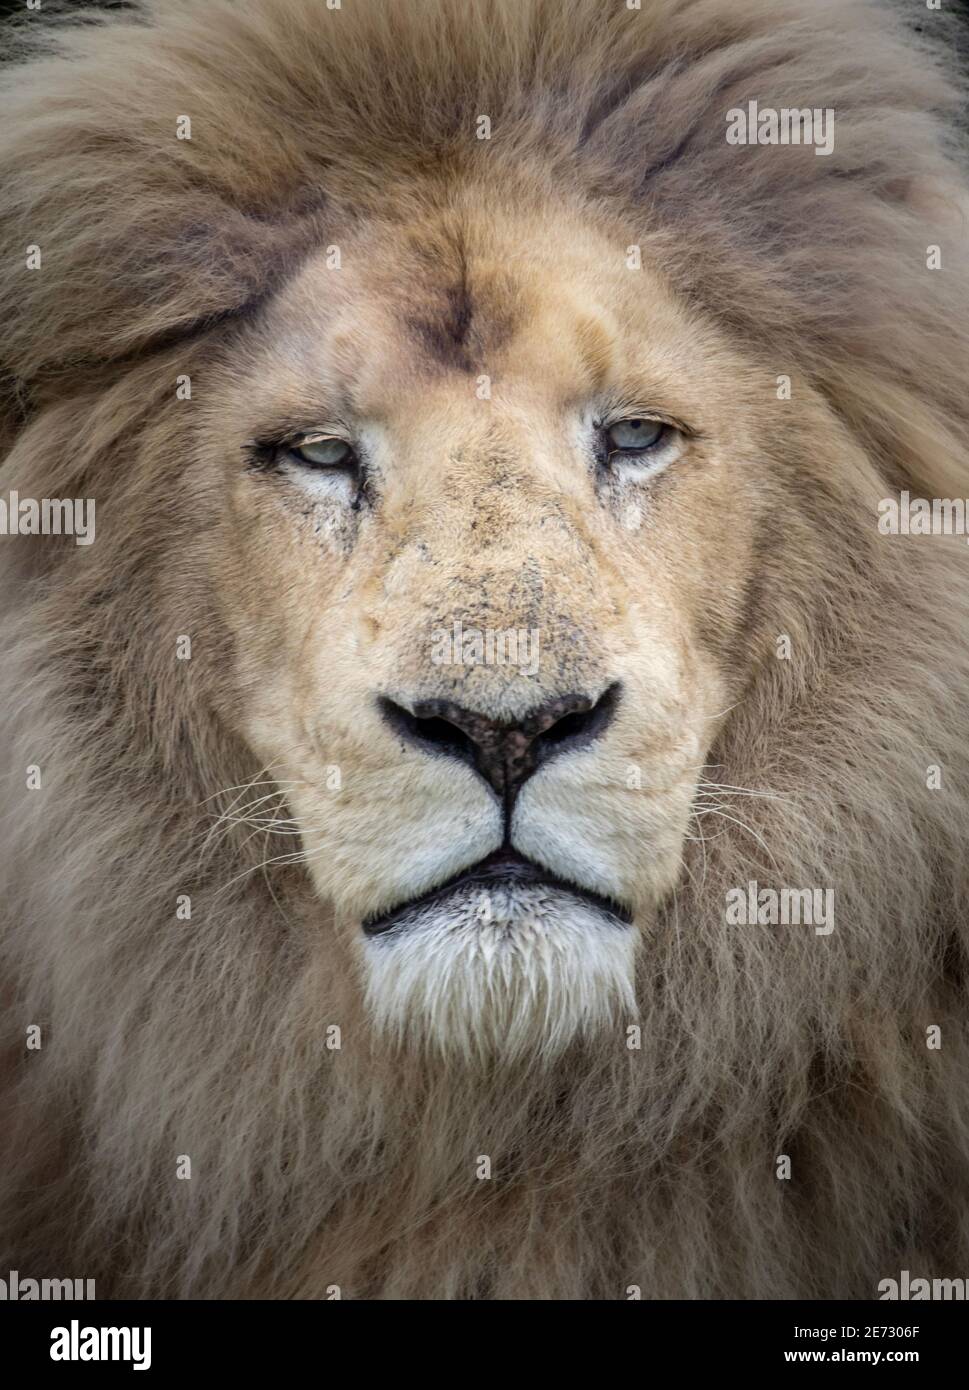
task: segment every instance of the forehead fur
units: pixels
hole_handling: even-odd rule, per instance
[[[447,204],[423,206],[420,220],[383,221],[338,239],[343,260],[337,275],[323,252],[313,253],[230,344],[220,385],[235,417],[256,436],[317,419],[323,402],[335,419],[361,418],[392,425],[399,437],[419,425],[430,404],[429,389],[446,386],[453,400],[482,414],[473,379],[485,373],[506,416],[513,402],[529,411],[570,406],[601,392],[641,393],[654,406],[679,419],[689,405],[693,425],[700,429],[717,393],[698,363],[726,355],[726,337],[682,305],[650,264],[635,273],[635,293],[630,293],[630,272],[617,248],[614,227],[576,225],[568,240],[552,235],[546,217],[535,209],[492,212],[485,187],[469,182]],[[426,256],[426,247],[437,247],[441,256]]]
[[[739,0],[730,8],[703,0],[650,0],[639,10],[587,0],[465,4],[460,0],[362,0],[333,11],[317,0],[141,0],[128,15],[22,22],[13,62],[4,71],[0,101],[3,371],[21,408],[101,368],[212,327],[260,302],[342,225],[403,210],[473,179],[491,187],[496,214],[527,189],[530,199],[609,209],[623,229],[615,253],[634,243],[660,262],[683,296],[777,355],[778,369],[805,372],[868,439],[915,458],[928,416],[964,426],[965,331],[956,318],[957,246],[948,246],[945,276],[925,272],[925,245],[957,241],[958,199],[951,130],[960,92],[941,52],[905,28],[893,0],[814,0],[809,18],[796,0]],[[466,366],[475,346],[459,241],[451,237],[423,252],[450,269],[428,302],[413,306],[412,329],[431,353]],[[727,145],[725,112],[754,98],[762,106],[832,109],[835,151],[823,159],[809,146]],[[42,250],[42,271],[22,268],[30,245]],[[932,15],[932,34],[951,34],[944,16]],[[177,120],[191,118],[191,139],[177,139]],[[490,139],[479,139],[481,116],[490,120]]]

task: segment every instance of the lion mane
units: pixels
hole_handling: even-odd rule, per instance
[[[719,835],[687,845],[682,882],[652,929],[637,979],[641,1046],[584,1041],[556,1060],[495,1068],[386,1050],[370,1031],[358,979],[321,946],[321,910],[298,863],[263,864],[273,848],[211,818],[213,796],[258,777],[252,756],[229,731],[215,678],[229,645],[191,541],[218,499],[179,495],[211,356],[326,236],[328,197],[379,218],[388,180],[431,168],[456,181],[476,153],[475,121],[490,115],[494,164],[557,199],[563,238],[584,204],[623,210],[630,233],[688,304],[825,397],[889,495],[967,497],[969,285],[956,40],[943,15],[910,30],[888,0],[643,0],[641,10],[594,0],[360,0],[333,11],[318,0],[141,0],[126,11],[21,18],[0,80],[2,495],[97,498],[97,544],[4,539],[2,627],[4,1099],[0,1246],[11,1267],[96,1278],[99,1296],[456,1298],[877,1297],[877,1281],[903,1268],[938,1277],[969,1271],[969,1037],[967,1031],[966,829],[969,824],[969,568],[962,540],[880,540],[867,480],[841,474],[827,499],[835,566],[802,536],[776,537],[802,597],[786,628],[800,659],[760,662],[710,757],[723,784],[773,789]],[[723,928],[724,892],[755,880],[836,884],[840,926],[832,935]],[[756,97],[761,106],[833,109],[838,141],[830,157],[750,145],[724,178],[724,113]],[[195,635],[191,661],[172,658],[182,634]],[[178,377],[192,379],[193,403],[175,399]]]

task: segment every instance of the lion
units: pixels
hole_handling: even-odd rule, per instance
[[[969,495],[969,288],[961,77],[949,19],[924,11],[918,33],[888,1],[671,0],[480,0],[206,0],[141,0],[125,10],[21,17],[1,76],[3,499],[16,520],[23,501],[88,500],[93,534],[4,535],[2,884],[6,1052],[0,1256],[24,1275],[95,1278],[98,1297],[444,1299],[870,1298],[900,1269],[946,1278],[969,1266],[968,806],[969,570],[964,536],[888,532],[884,502]],[[804,115],[780,125],[740,128],[755,109]]]

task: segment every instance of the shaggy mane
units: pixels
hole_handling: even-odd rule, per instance
[[[225,730],[216,689],[228,642],[191,551],[192,519],[172,501],[192,431],[172,397],[180,372],[204,390],[207,364],[246,317],[328,239],[331,216],[392,217],[396,201],[472,179],[491,188],[496,214],[526,188],[567,238],[570,218],[607,208],[695,311],[728,328],[767,368],[813,385],[864,451],[882,490],[969,497],[969,271],[954,34],[944,16],[923,12],[922,34],[904,27],[901,4],[844,0],[646,0],[640,12],[600,0],[350,0],[338,11],[317,0],[143,0],[125,13],[23,18],[0,76],[2,495],[97,497],[98,545],[5,543],[1,698],[7,804],[0,835],[7,1120],[0,1163],[0,1265],[97,1278],[99,1296],[326,1296],[623,1298],[633,1284],[647,1297],[874,1297],[876,1279],[905,1267],[929,1277],[969,1273],[969,1041],[967,1035],[966,827],[969,822],[969,572],[964,545],[872,545],[874,495],[865,480],[840,480],[851,517],[831,505],[837,574],[802,556],[786,627],[802,654],[795,675],[765,662],[712,754],[719,782],[777,792],[716,838],[689,845],[682,884],[650,930],[638,984],[643,1050],[584,1045],[552,1065],[465,1076],[456,1064],[386,1054],[373,1038],[347,962],[318,950],[320,909],[299,866],[258,867],[273,849],[212,823],[210,797],[257,777],[252,757]],[[723,930],[724,890],[754,878],[765,884],[837,884],[840,929],[829,937]],[[755,98],[762,106],[834,109],[835,152],[725,145],[725,111]],[[188,664],[170,659],[187,622],[207,635]],[[24,1050],[28,1025],[42,1026],[42,1050]],[[476,1181],[478,1154],[491,1156],[493,1181]],[[774,1177],[779,1154],[792,1157],[792,1182]],[[927,246],[942,247],[942,272],[926,270]],[[926,790],[927,765],[943,768],[942,789]],[[191,1156],[192,1181],[176,1181],[178,1156]],[[491,117],[491,141],[474,138],[479,114]],[[928,1026],[942,1028],[942,1049],[925,1048]]]

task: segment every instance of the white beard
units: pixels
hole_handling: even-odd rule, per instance
[[[390,931],[364,939],[368,1007],[378,1031],[397,1045],[429,1044],[441,1053],[469,1058],[551,1058],[576,1038],[615,1028],[618,1047],[624,1046],[624,1028],[635,1019],[634,967],[638,932],[567,893],[535,885],[491,885],[460,888],[451,895],[406,912]]]

